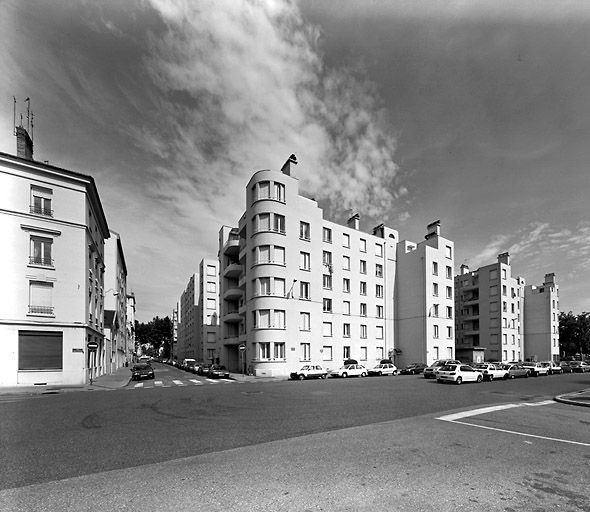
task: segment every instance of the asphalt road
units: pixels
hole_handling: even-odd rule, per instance
[[[241,495],[266,503],[265,484],[281,481],[288,499],[275,496],[262,510],[290,509],[284,502],[297,504],[296,495],[302,500],[293,510],[362,510],[359,504],[375,503],[364,491],[362,501],[341,507],[333,499],[350,494],[350,488],[342,487],[342,481],[362,487],[387,494],[391,487],[382,482],[394,478],[406,491],[405,501],[417,504],[435,490],[451,499],[456,481],[439,488],[431,471],[440,464],[455,467],[484,495],[488,468],[482,473],[482,460],[501,475],[505,491],[515,484],[505,477],[520,470],[519,480],[531,482],[556,477],[574,482],[567,490],[570,510],[590,510],[583,493],[576,498],[576,478],[589,481],[590,409],[555,404],[513,409],[467,419],[469,424],[436,420],[450,412],[497,404],[535,404],[559,394],[590,387],[590,375],[566,375],[477,384],[445,385],[412,376],[294,382],[234,383],[189,383],[194,377],[165,366],[157,370],[157,378],[171,387],[133,388],[114,391],[73,392],[0,403],[0,456],[4,466],[0,477],[0,505],[8,503],[17,510],[30,510],[36,496],[56,495],[52,511],[64,505],[63,486],[86,488],[79,496],[90,494],[104,506],[88,510],[113,510],[112,503],[100,499],[100,490],[127,501],[126,509],[139,510],[150,504],[141,501],[149,495],[152,510],[177,510],[176,506],[152,507],[176,488],[173,504],[197,495],[208,501],[209,509],[216,510],[216,494],[206,494],[206,489],[221,491],[220,502],[239,504]],[[319,487],[314,501],[307,504],[303,486],[314,488],[323,481],[325,497]],[[491,431],[471,424],[496,418],[500,428]],[[545,452],[530,451],[527,442],[552,444]],[[532,441],[520,434],[509,434],[525,426],[531,429]],[[248,482],[239,481],[239,467]],[[550,440],[565,435],[567,442]],[[560,494],[545,493],[553,499]],[[437,459],[434,467],[427,461]],[[556,469],[566,473],[554,475]]]

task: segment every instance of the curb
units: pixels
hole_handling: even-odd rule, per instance
[[[582,406],[586,407],[590,407],[590,390],[585,390],[575,393],[571,393],[555,396],[554,400],[558,402],[570,405]]]

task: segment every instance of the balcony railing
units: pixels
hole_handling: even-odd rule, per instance
[[[48,208],[40,207],[38,206],[30,205],[30,213],[51,217],[53,217],[53,210]]]
[[[53,259],[34,256],[30,256],[29,259],[29,264],[51,267],[53,266]]]
[[[29,305],[29,313],[31,314],[35,314],[52,315],[54,312],[54,307],[52,306],[45,306]]]

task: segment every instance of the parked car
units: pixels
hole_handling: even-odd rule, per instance
[[[433,362],[430,366],[426,367],[423,371],[424,378],[436,378],[436,371],[440,369],[442,366],[452,364],[461,364],[461,362],[457,360],[449,359],[445,359],[441,360],[437,360]]]
[[[573,361],[571,362],[570,363],[570,367],[573,373],[583,373],[590,372],[590,366],[587,362],[581,361]]]
[[[295,380],[299,380],[310,379],[314,378],[325,379],[328,374],[327,370],[320,365],[304,365],[300,370],[296,371],[290,373],[290,379]]]
[[[400,372],[400,374],[405,375],[414,375],[423,373],[424,369],[428,366],[424,363],[412,363],[403,368]]]
[[[535,362],[525,361],[521,365],[529,370],[531,376],[536,377],[540,375],[548,375],[548,367],[544,366],[539,362]]]
[[[569,361],[563,361],[559,363],[562,370],[562,373],[572,373],[572,369]]]
[[[211,363],[207,363],[209,364],[204,364],[197,368],[197,374],[200,375],[206,375],[208,372],[210,367],[213,366]]]
[[[230,374],[228,370],[227,370],[225,366],[215,365],[211,365],[208,370],[207,375],[210,378],[229,378]]]
[[[479,370],[472,367],[472,366],[460,364],[447,364],[442,366],[438,367],[436,375],[437,382],[441,383],[448,382],[454,382],[459,385],[463,382],[475,382],[480,383],[483,379],[483,373]]]
[[[483,376],[484,380],[488,380],[491,381],[495,379],[508,379],[509,375],[508,371],[501,366],[503,365],[499,365],[488,363],[480,363],[474,365],[474,368],[482,371]]]
[[[152,367],[147,363],[135,363],[131,369],[132,375],[132,380],[139,380],[144,378],[149,379],[154,379],[155,377],[154,371]]]
[[[563,373],[563,371],[562,367],[558,364],[552,361],[545,361],[540,363],[542,364],[542,365],[547,367],[548,369],[548,374],[550,375]]]
[[[397,367],[391,363],[381,363],[368,370],[368,375],[379,375],[377,376],[386,375],[397,375],[398,373]]]
[[[350,376],[354,376],[367,377],[368,373],[367,369],[363,365],[357,364],[349,364],[341,367],[340,369],[334,370],[329,373],[330,377],[341,377],[345,378]]]
[[[517,377],[521,377],[528,378],[530,374],[530,370],[526,368],[519,364],[505,364],[501,366],[508,371],[509,378],[513,379]]]

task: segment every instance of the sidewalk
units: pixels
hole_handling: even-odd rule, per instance
[[[567,404],[574,405],[590,407],[590,389],[586,389],[578,392],[555,396],[554,399],[555,401]]]

